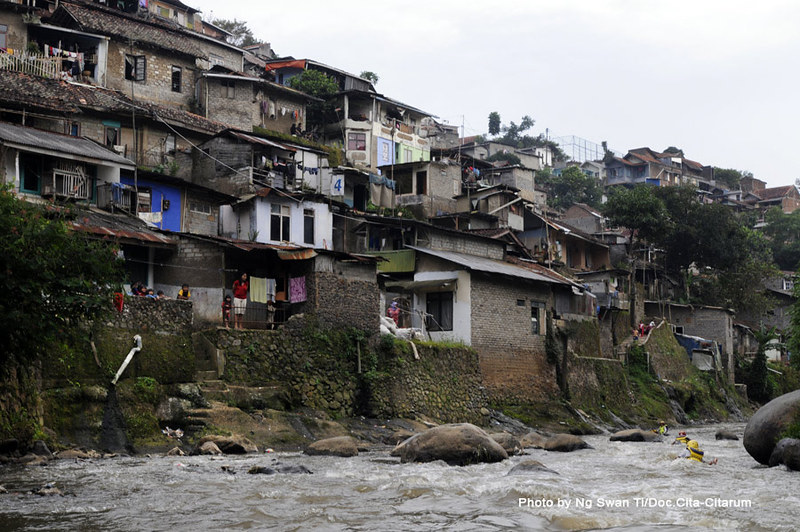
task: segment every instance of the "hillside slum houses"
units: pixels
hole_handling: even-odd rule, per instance
[[[536,185],[536,173],[558,164],[550,147],[515,149],[477,138],[460,139],[457,128],[437,121],[434,115],[378,92],[371,81],[314,60],[275,56],[268,44],[242,49],[225,42],[228,32],[202,19],[202,13],[178,1],[0,1],[0,165],[4,183],[30,202],[74,203],[82,208],[73,229],[119,244],[130,282],[140,282],[173,298],[184,283],[191,287],[195,325],[221,325],[220,304],[243,272],[252,279],[244,321],[249,328],[266,328],[298,314],[314,314],[325,327],[358,327],[374,333],[392,301],[399,305],[398,326],[417,329],[426,338],[461,342],[477,348],[491,394],[501,396],[520,389],[528,397],[550,393],[535,387],[536,375],[553,371],[544,354],[547,331],[577,321],[594,320],[607,337],[598,356],[610,357],[631,323],[645,315],[644,298],[670,282],[659,268],[643,268],[627,258],[628,235],[589,206],[579,204],[562,213],[548,207],[546,192]],[[796,209],[797,190],[769,190],[754,180],[739,195],[717,189],[709,166],[644,147],[608,161],[583,163],[581,169],[612,187],[641,182],[662,186],[692,181],[703,196],[749,208],[774,204]],[[293,88],[293,78],[315,70],[334,80],[340,90],[326,103],[333,112],[312,114],[322,100]],[[628,297],[633,280],[645,283],[639,302]],[[518,162],[486,160],[512,150]]]

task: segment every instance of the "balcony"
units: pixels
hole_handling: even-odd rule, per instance
[[[62,59],[58,57],[48,57],[41,55],[24,53],[11,55],[4,51],[0,50],[0,71],[9,71],[18,72],[34,76],[56,79],[60,76]]]
[[[64,170],[54,170],[49,175],[45,175],[43,179],[41,195],[59,198],[82,200],[87,200],[91,197],[90,182],[81,172],[77,172]]]
[[[118,183],[104,183],[97,186],[97,207],[111,211],[117,209],[131,213],[135,212],[138,202],[136,190],[131,186]]]

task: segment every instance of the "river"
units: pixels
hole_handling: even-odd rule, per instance
[[[0,471],[0,484],[10,491],[0,496],[0,530],[210,530],[233,529],[274,530],[507,530],[574,530],[578,529],[677,530],[687,527],[735,530],[797,530],[800,475],[783,467],[762,468],[746,453],[740,441],[716,441],[713,434],[721,427],[742,434],[744,424],[687,428],[689,435],[699,440],[707,455],[720,459],[715,467],[677,458],[680,446],[666,443],[609,442],[607,436],[584,437],[594,448],[565,454],[530,449],[527,456],[517,456],[501,463],[452,468],[442,463],[401,464],[385,452],[363,453],[355,458],[311,457],[295,452],[228,457],[125,457],[91,461],[59,460],[42,467],[4,466]],[[274,461],[307,466],[315,474],[247,475],[251,465],[270,466]],[[513,465],[528,459],[538,460],[558,474],[544,472],[506,476]],[[52,483],[63,491],[65,496],[40,496],[24,492]]]

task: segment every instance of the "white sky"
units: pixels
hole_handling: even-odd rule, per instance
[[[314,59],[356,74],[369,69],[381,76],[376,90],[458,126],[464,121],[466,135],[486,133],[488,113],[498,110],[504,123],[529,115],[535,120],[534,135],[549,129],[550,136],[575,135],[623,151],[645,145],[659,151],[671,145],[684,149],[686,157],[705,164],[748,170],[771,186],[790,185],[800,173],[793,168],[800,142],[795,129],[800,122],[797,62],[800,57],[800,2],[793,0],[676,0],[656,2],[645,0],[433,0],[429,2],[298,0],[286,3],[249,0],[183,0],[203,12],[205,18],[245,19],[257,38],[270,43],[279,55]]]

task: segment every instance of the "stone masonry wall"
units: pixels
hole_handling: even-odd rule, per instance
[[[315,309],[319,322],[323,327],[338,328],[354,327],[374,334],[379,330],[380,309],[379,292],[377,284],[374,278],[370,281],[349,279],[332,272],[318,272],[307,277],[307,291],[309,298],[310,307]]]
[[[489,279],[479,275],[472,275],[472,345],[480,354],[480,364],[489,400],[496,403],[529,403],[551,399],[558,394],[555,367],[547,361],[545,346],[545,319],[539,335],[532,334],[531,315],[531,301],[542,302],[549,308],[549,292],[547,285],[525,284],[510,280]]]
[[[400,354],[396,356],[388,372],[372,374],[368,373],[370,385],[369,407],[372,415],[379,417],[403,417],[412,418],[423,415],[441,423],[467,422],[481,424],[485,422],[484,416],[487,402],[476,352],[467,347],[459,348],[430,345],[417,345],[420,359],[415,359],[408,345],[400,344],[403,348]]]

